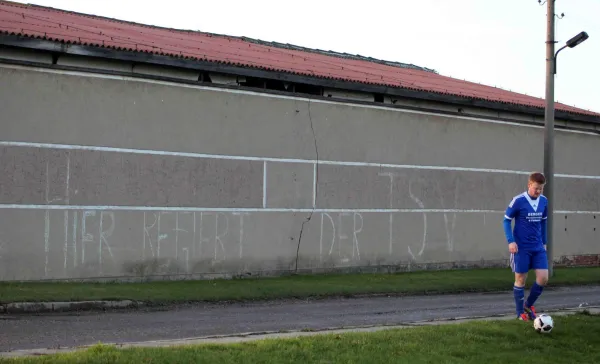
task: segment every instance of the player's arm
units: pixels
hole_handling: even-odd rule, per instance
[[[512,220],[516,217],[518,213],[517,204],[516,198],[513,199],[508,206],[505,212],[503,222],[504,231],[506,239],[508,244],[514,243],[515,241],[512,230]]]
[[[512,221],[518,214],[518,203],[514,197],[508,206],[505,212],[503,221],[503,225],[506,239],[508,244],[508,248],[509,252],[514,254],[518,252],[518,247],[515,241],[512,230],[511,226]]]
[[[512,219],[505,216],[503,222],[503,226],[506,239],[509,244],[514,242],[515,240],[512,231]]]

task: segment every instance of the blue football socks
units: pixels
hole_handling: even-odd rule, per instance
[[[528,297],[526,302],[526,306],[529,307],[533,306],[538,298],[541,294],[543,290],[544,287],[539,285],[535,282],[530,291],[529,297]]]
[[[521,287],[513,286],[513,290],[516,308],[516,312],[517,316],[519,316],[524,313],[524,308],[523,304],[524,298],[524,287]]]

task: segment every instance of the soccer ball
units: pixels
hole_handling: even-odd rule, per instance
[[[538,333],[549,334],[553,329],[554,325],[552,317],[546,314],[540,314],[535,318],[533,324],[534,328]]]

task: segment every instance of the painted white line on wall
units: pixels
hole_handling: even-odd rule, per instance
[[[76,205],[10,204],[0,204],[0,209],[18,209],[41,210],[87,210],[92,211],[96,210],[131,211],[154,211],[177,212],[229,212],[233,213],[254,212],[284,212],[307,213],[313,211],[313,209],[307,208],[245,208],[191,207],[148,206],[127,206],[105,205]],[[323,208],[321,209],[314,209],[314,212],[321,213],[491,213],[504,214],[505,210],[465,209],[394,209],[386,208],[380,209],[354,208]],[[573,211],[561,210],[554,213],[563,214],[600,214],[600,211]]]
[[[599,180],[600,178],[600,176],[582,175],[561,174],[554,174],[555,177],[562,178],[581,179],[594,179]]]
[[[317,163],[314,163],[313,166],[313,199],[312,203],[313,209],[316,208],[316,204],[317,186]]]
[[[363,108],[405,113],[433,116],[498,124],[509,125],[528,128],[543,129],[544,125],[533,125],[507,121],[488,119],[484,117],[477,117],[457,115],[448,115],[434,112],[406,109],[393,108],[375,105],[368,105],[356,104],[348,102],[337,102],[326,100],[312,99],[304,97],[269,94],[252,91],[219,88],[197,85],[193,85],[171,81],[164,81],[117,75],[110,75],[78,71],[71,71],[16,65],[0,64],[0,68],[5,68],[16,69],[46,73],[59,74],[82,77],[118,80],[123,81],[154,84],[215,92],[256,96],[269,98],[291,100],[334,105],[342,105],[357,108]],[[598,133],[574,130],[555,129],[556,132],[582,134],[600,137]]]
[[[266,208],[267,200],[267,163],[265,160],[263,163],[263,208]]]
[[[106,152],[125,153],[148,155],[174,156],[181,157],[216,159],[266,162],[289,163],[295,163],[327,165],[331,165],[401,169],[439,170],[448,171],[492,173],[528,175],[529,171],[508,170],[502,169],[478,168],[445,166],[412,165],[363,162],[339,161],[324,160],[298,159],[244,156],[224,155],[199,153],[166,151],[153,150],[95,146],[43,143],[8,141],[0,141],[0,146],[11,147],[23,147],[48,149],[76,150]],[[556,177],[600,180],[600,176],[587,175],[555,174]],[[316,180],[316,172],[314,177]]]
[[[576,214],[595,215],[600,215],[600,211],[580,211],[562,210],[558,210],[554,212],[556,213],[554,214]]]
[[[194,212],[310,212],[314,209],[304,208],[250,208],[188,207],[148,206],[127,206],[105,205],[51,205],[19,204],[0,204],[0,209],[22,209],[45,210],[108,210],[137,211]],[[314,212],[327,212],[338,213],[352,212],[365,213],[372,212],[379,213],[402,212],[412,212],[421,213],[425,212],[434,213],[500,213],[504,213],[504,211],[488,210],[449,209],[367,209],[363,208],[351,209],[325,209],[315,209]]]

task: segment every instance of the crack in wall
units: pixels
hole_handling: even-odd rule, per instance
[[[316,200],[318,185],[319,156],[316,135],[314,128],[311,111],[311,101],[309,98],[308,103],[308,113],[310,124],[311,129],[313,136],[315,149],[316,159],[315,177],[314,190],[314,195],[315,197],[312,209],[306,219],[302,223],[298,241],[296,254],[295,265],[295,271],[297,274],[298,268],[298,263],[300,246],[304,229],[305,224],[309,222],[312,217],[316,207]]]

